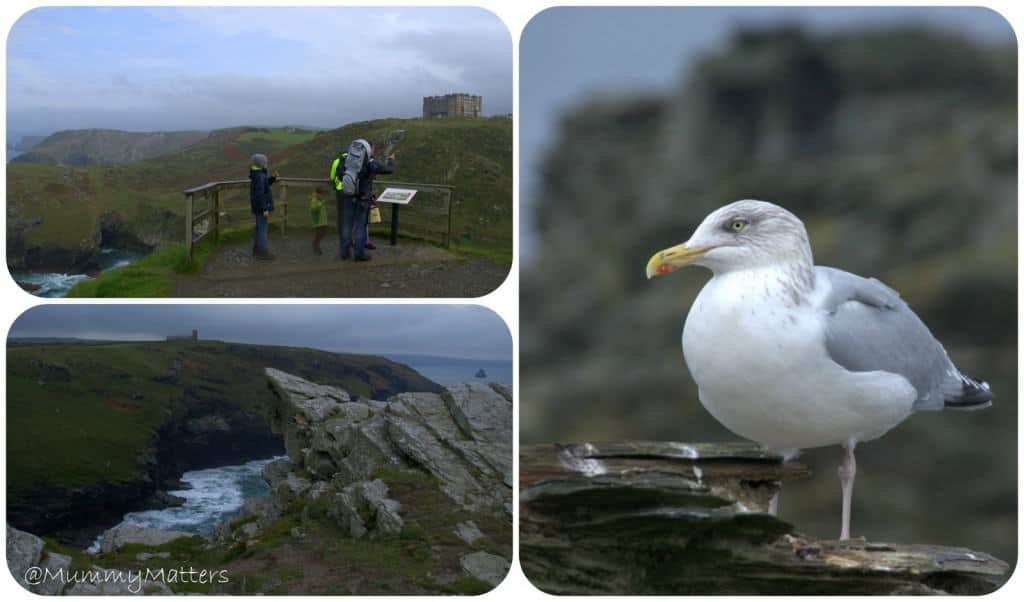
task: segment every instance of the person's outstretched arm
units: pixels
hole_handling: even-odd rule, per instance
[[[371,160],[368,166],[368,170],[372,173],[377,174],[389,174],[393,173],[395,166],[395,157],[394,154],[389,155],[385,163],[381,163],[375,159]]]

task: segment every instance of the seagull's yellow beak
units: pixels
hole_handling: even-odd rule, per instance
[[[646,275],[648,279],[658,276],[664,275],[691,264],[705,254],[711,248],[698,246],[690,247],[684,243],[660,251],[654,254],[649,260],[646,267]]]

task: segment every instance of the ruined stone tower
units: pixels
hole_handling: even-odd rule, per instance
[[[476,118],[482,115],[482,97],[463,93],[454,93],[441,96],[423,97],[423,118],[456,117],[467,117]]]

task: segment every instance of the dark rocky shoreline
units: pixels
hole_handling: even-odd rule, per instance
[[[29,494],[8,502],[7,522],[19,529],[37,534],[52,536],[60,543],[83,549],[87,547],[103,532],[121,522],[126,513],[145,510],[157,510],[179,505],[182,501],[166,492],[188,488],[180,479],[188,471],[242,463],[285,453],[283,438],[272,433],[264,417],[245,416],[246,420],[226,419],[214,413],[191,419],[181,424],[166,423],[157,434],[156,453],[146,460],[146,474],[138,480],[118,483],[100,482],[69,492],[61,488],[40,487]],[[217,428],[208,431],[196,425],[205,422],[216,424]]]

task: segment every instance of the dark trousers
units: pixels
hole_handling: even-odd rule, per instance
[[[268,251],[268,219],[262,214],[256,214],[256,224],[254,232],[254,252],[258,254],[266,254]]]
[[[321,254],[320,243],[326,234],[328,229],[326,225],[322,225],[320,226],[314,226],[314,232],[313,247],[314,251]]]
[[[369,203],[359,200],[355,197],[338,193],[338,223],[340,243],[340,257],[348,257],[352,250],[356,257],[363,257],[365,253],[366,233],[365,223],[368,218]],[[353,233],[353,225],[359,225]]]

